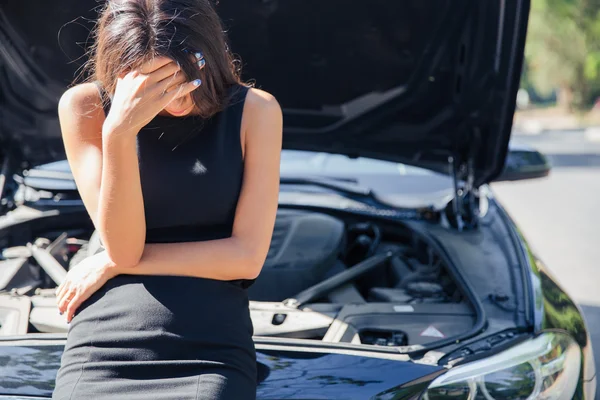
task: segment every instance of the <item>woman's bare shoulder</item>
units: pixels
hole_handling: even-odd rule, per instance
[[[255,88],[249,88],[247,96],[246,101],[251,107],[256,108],[280,108],[277,99],[270,93],[261,89]]]
[[[85,82],[71,87],[64,92],[59,101],[59,109],[65,109],[69,111],[88,111],[101,105],[101,100],[99,92],[96,85],[92,82]]]
[[[261,125],[265,123],[266,121],[277,122],[282,119],[282,110],[280,105],[276,98],[270,93],[260,89],[254,88],[250,88],[246,97],[246,103],[244,112],[248,114],[248,119],[251,125],[257,124]]]
[[[64,92],[59,100],[58,109],[58,113],[63,132],[63,135],[70,134],[72,130],[67,127],[88,128],[86,129],[77,129],[72,131],[81,134],[85,134],[95,127],[101,127],[104,119],[104,110],[102,106],[102,100],[96,85],[92,82],[85,82],[71,87]]]
[[[247,94],[244,109],[244,116],[242,120],[242,135],[244,146],[243,154],[245,158],[246,149],[251,148],[257,149],[261,156],[266,156],[277,153],[281,150],[283,121],[282,110],[276,98],[271,94],[260,89],[250,88]]]

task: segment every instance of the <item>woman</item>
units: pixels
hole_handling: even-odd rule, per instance
[[[241,84],[219,19],[208,0],[109,0],[100,13],[90,65],[94,80],[71,87],[60,99],[59,116],[67,157],[87,211],[99,233],[105,250],[84,260],[69,271],[66,279],[57,289],[58,308],[70,324],[53,395],[53,399],[254,399],[256,395],[256,359],[246,289],[258,275],[268,252],[277,207],[282,126],[281,108],[271,94]]]

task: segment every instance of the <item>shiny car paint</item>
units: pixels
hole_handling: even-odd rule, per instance
[[[403,355],[380,354],[342,348],[325,350],[292,347],[276,341],[262,341],[258,340],[256,345],[259,383],[257,394],[258,399],[364,399],[413,398],[421,393],[433,379],[445,370],[440,367],[407,362],[407,357]],[[0,395],[50,397],[53,389],[56,372],[59,366],[64,343],[64,335],[43,334],[36,339],[31,338],[0,340]]]
[[[345,399],[376,398],[416,398],[436,376],[444,372],[443,365],[459,364],[494,354],[510,345],[545,330],[558,330],[567,332],[574,337],[582,349],[582,372],[574,399],[590,399],[596,386],[594,361],[590,339],[581,311],[532,252],[525,238],[489,190],[481,190],[488,204],[481,220],[483,228],[476,232],[464,232],[461,236],[471,235],[475,243],[487,235],[511,250],[512,258],[501,271],[511,271],[495,279],[520,279],[519,289],[512,292],[514,309],[507,311],[488,301],[482,301],[487,319],[485,329],[467,340],[449,345],[427,354],[417,364],[406,355],[351,345],[326,345],[312,341],[291,341],[256,338],[260,374],[259,398],[303,399],[310,398]],[[34,334],[19,338],[0,338],[0,394],[13,395],[46,396],[50,393],[64,343],[65,335]],[[472,282],[477,295],[484,300],[490,288],[477,282],[484,280],[487,272],[481,260],[464,259],[473,252],[465,251],[459,254],[448,254],[463,265],[468,261],[472,268],[463,268],[461,272],[468,281]],[[41,229],[80,218],[82,211],[68,208],[64,212],[48,211],[33,215],[29,229],[22,228],[22,234],[32,234],[31,229]],[[427,232],[440,242],[459,236],[451,229],[420,221],[409,221],[413,228]],[[497,342],[498,336],[504,339],[500,345],[489,345]],[[1,232],[14,225],[5,224]],[[510,321],[516,315],[516,321]]]

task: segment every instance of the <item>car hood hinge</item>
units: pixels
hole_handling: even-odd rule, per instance
[[[475,176],[474,169],[476,143],[479,136],[478,128],[474,128],[471,142],[473,144],[468,151],[468,156],[465,162],[459,162],[457,157],[451,156],[448,159],[450,174],[452,176],[454,192],[454,197],[452,201],[452,209],[456,218],[457,229],[460,231],[469,230],[477,228],[479,216],[479,194],[478,189],[474,185]]]

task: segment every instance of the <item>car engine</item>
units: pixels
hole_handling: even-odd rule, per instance
[[[406,346],[423,344],[460,334],[474,325],[475,313],[449,272],[448,265],[425,239],[401,224],[359,218],[355,215],[339,213],[335,215],[324,212],[279,207],[269,251],[260,275],[248,290],[252,318],[256,335],[368,344],[383,346]],[[101,249],[99,235],[88,228],[48,230],[46,234],[5,249],[0,261],[0,310],[13,308],[14,313],[6,312],[0,316],[0,335],[37,332],[67,332],[68,325],[56,310],[54,290],[70,267]],[[25,320],[16,317],[23,314],[29,315]]]
[[[327,298],[332,303],[388,302],[410,304],[437,303],[456,303],[461,301],[462,297],[443,267],[442,262],[425,243],[414,239],[408,242],[383,241],[381,229],[375,224],[366,222],[356,223],[346,227],[344,221],[325,214],[300,210],[281,209],[278,213],[270,249],[261,273],[254,285],[249,288],[249,299],[257,301],[282,301],[327,278],[339,273],[377,253],[393,252],[388,264],[378,271],[328,293]]]

